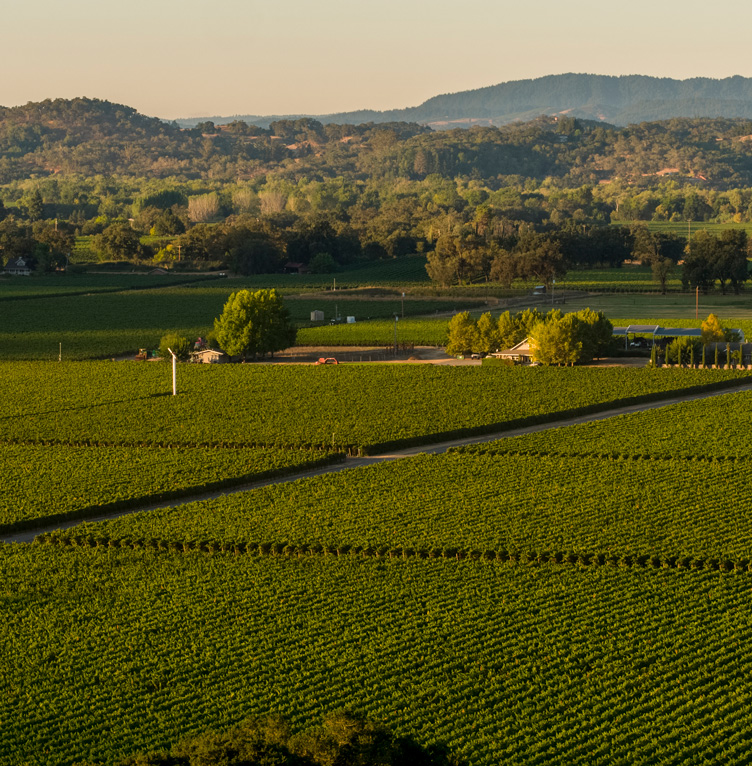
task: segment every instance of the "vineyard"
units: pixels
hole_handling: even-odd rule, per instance
[[[0,443],[0,464],[15,467],[6,473],[0,498],[0,532],[31,526],[35,522],[67,519],[100,514],[104,509],[127,506],[146,498],[152,500],[174,497],[200,489],[217,488],[272,476],[330,462],[336,456],[328,453],[272,449],[213,449],[184,447],[169,449],[116,446],[83,446]]]
[[[134,289],[136,281],[122,277],[122,287],[114,291],[103,286],[90,289],[79,286],[70,289],[77,299],[55,293],[47,297],[42,286],[29,295],[17,288],[3,303],[3,322],[0,334],[0,359],[57,360],[61,343],[63,358],[75,360],[119,355],[134,352],[140,348],[157,348],[162,335],[169,330],[176,330],[191,339],[208,334],[231,292],[249,284],[245,281],[214,280],[210,283],[157,289]],[[294,321],[302,325],[309,325],[312,310],[324,310],[326,322],[339,317],[355,316],[358,322],[375,317],[391,317],[404,313],[408,315],[444,312],[483,305],[478,301],[409,299],[377,299],[345,297],[337,300],[301,298],[285,302]],[[331,328],[357,327],[357,323]],[[0,300],[5,293],[0,282]],[[30,299],[11,301],[10,297]],[[440,321],[445,330],[447,319]]]
[[[394,322],[375,320],[352,325],[341,325],[304,328],[299,331],[297,342],[301,345],[317,346],[380,345],[387,346],[394,343],[395,327]],[[397,322],[397,343],[411,343],[417,345],[443,345],[447,342],[448,322],[447,318],[418,317]],[[593,306],[604,309],[609,313],[609,318],[614,326],[624,326],[637,324],[678,327],[699,327],[708,311],[699,319],[676,318],[672,316],[658,318],[612,317],[606,299],[588,299],[582,304],[582,308]],[[742,329],[748,339],[752,336],[752,319],[724,319],[724,326]],[[485,309],[470,309],[473,315],[478,316]],[[575,303],[563,308],[570,310],[581,304]],[[501,311],[497,310],[491,313],[497,317]],[[584,286],[580,289],[596,289]],[[719,310],[712,305],[713,312]]]
[[[0,278],[0,301],[59,296],[77,296],[103,292],[115,292],[137,290],[151,290],[175,285],[204,284],[215,278],[211,275],[182,274],[154,275],[135,273],[115,273],[109,274],[81,273],[83,274],[47,275],[36,275],[32,278]]]
[[[34,547],[0,549],[0,572],[3,592],[0,756],[4,764],[72,764],[81,760],[106,763],[135,750],[164,748],[188,732],[229,726],[250,714],[276,709],[297,723],[320,719],[323,713],[350,704],[423,742],[443,742],[471,764],[591,763],[604,762],[657,763],[742,761],[752,745],[747,710],[752,700],[751,659],[743,641],[750,620],[749,577],[697,572],[513,566],[457,561],[379,561],[332,557],[274,558],[196,554],[68,550]]]
[[[0,303],[4,320],[0,329],[0,359],[11,360],[66,360],[109,358],[135,353],[139,348],[155,349],[166,331],[176,331],[191,339],[207,335],[232,290],[273,286],[287,294],[286,304],[299,328],[298,343],[304,346],[390,346],[394,344],[440,346],[446,343],[449,311],[470,310],[477,314],[488,309],[487,300],[501,290],[497,285],[478,284],[461,291],[413,286],[403,300],[396,282],[371,291],[361,288],[370,281],[353,282],[354,291],[331,292],[335,277],[339,289],[348,285],[338,277],[306,275],[277,275],[226,279],[209,276],[185,275],[152,276],[139,274],[83,274],[0,280]],[[650,269],[628,268],[572,272],[556,286],[570,290],[626,291],[653,291]],[[725,305],[711,307],[724,315],[734,310],[745,316],[747,308],[728,297]],[[640,323],[667,324],[667,320],[631,319],[612,319],[615,325]],[[313,310],[323,310],[326,324],[311,327],[310,315]],[[724,321],[745,330],[752,337],[752,320],[730,320]],[[608,300],[615,301],[618,295],[594,300],[611,315]],[[676,326],[698,326],[697,320],[670,320]],[[338,318],[343,322],[348,315],[356,318],[355,324],[327,324]],[[420,259],[406,259],[402,267],[412,269]],[[352,274],[367,274],[370,267],[353,270]],[[528,296],[532,284],[520,288]],[[314,289],[329,291],[313,297]],[[372,268],[384,270],[384,263]]]
[[[3,439],[81,444],[221,445],[307,447],[370,452],[445,440],[463,435],[494,432],[508,428],[633,402],[665,397],[675,390],[737,384],[747,379],[744,371],[628,368],[521,368],[347,365],[339,367],[224,365],[184,365],[179,368],[179,397],[170,396],[170,365],[101,362],[48,364],[31,362],[0,364],[0,373],[8,390],[33,391],[35,396],[14,398],[6,402]]]
[[[249,715],[280,712],[302,729],[341,707],[353,708],[426,745],[440,742],[468,764],[743,762],[752,746],[747,710],[752,701],[752,656],[743,639],[752,615],[752,465],[746,441],[752,393],[745,391],[582,425],[293,481],[46,533],[34,545],[0,545],[0,766],[109,764],[134,752],[166,748],[188,734],[230,727]],[[8,391],[31,392],[5,401],[0,451],[7,473],[0,505],[0,530],[77,517],[301,469],[343,457],[331,449],[369,452],[540,422],[701,387],[738,385],[746,380],[743,371],[627,368],[509,368],[406,366],[180,366],[178,397],[171,397],[168,364],[5,362],[0,369]]]
[[[441,318],[421,318],[400,320],[395,324],[394,320],[375,320],[362,323],[306,328],[302,328],[298,333],[297,344],[305,346],[389,346],[395,344],[395,335],[399,344],[406,344],[426,346],[441,346],[446,343],[448,320],[445,316]]]
[[[659,293],[660,289],[654,278],[650,267],[634,266],[624,266],[620,268],[577,270],[571,270],[563,277],[557,281],[556,286],[564,290],[581,290],[601,292],[640,292]],[[681,270],[678,266],[673,268],[666,282],[667,289],[672,292],[682,290]]]
[[[107,523],[82,526],[51,535],[51,541],[82,545],[107,545],[130,541],[161,541],[181,547],[273,550],[295,554],[302,547],[359,554],[430,557],[465,555],[498,560],[513,558],[528,561],[553,560],[578,563],[668,566],[719,566],[747,569],[752,558],[752,507],[749,502],[752,471],[747,460],[712,461],[513,455],[500,456],[464,452],[438,456],[425,456],[263,488],[251,493],[124,517]],[[724,487],[721,493],[708,492],[704,487]],[[702,476],[702,487],[690,477],[694,475]]]
[[[727,460],[744,462],[752,459],[752,446],[749,441],[749,434],[752,429],[752,393],[744,391],[733,395],[680,404],[605,421],[600,421],[516,437],[483,445],[476,445],[463,448],[462,453],[477,455],[504,454],[578,456],[631,457],[635,458],[692,459],[721,464]]]

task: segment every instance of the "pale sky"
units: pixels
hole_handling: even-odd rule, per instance
[[[568,72],[604,74],[641,74],[679,78],[696,77],[752,76],[748,40],[752,25],[752,2],[732,0],[714,5],[688,0],[636,0],[607,3],[600,0],[462,0],[378,0],[289,0],[275,3],[250,0],[135,0],[120,4],[105,0],[4,0],[0,31],[0,105],[12,106],[49,98],[85,96],[126,104],[146,114],[166,118],[243,114],[322,114],[368,108],[383,110],[417,105],[432,96],[521,79]]]

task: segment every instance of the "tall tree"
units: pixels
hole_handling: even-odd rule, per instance
[[[260,356],[287,348],[294,344],[297,331],[281,298],[275,289],[254,291],[242,290],[230,295],[221,315],[214,321],[214,331],[219,347],[231,356],[240,356],[244,358]]]
[[[471,353],[478,344],[478,332],[476,323],[467,311],[456,314],[450,321],[448,329],[448,341],[446,347],[446,353],[450,355],[466,355]]]
[[[715,277],[715,262],[717,258],[719,246],[717,239],[706,231],[702,230],[695,235],[687,246],[682,273],[682,281],[684,285],[694,288],[698,287],[705,292],[714,285]]]
[[[95,236],[93,240],[93,248],[99,252],[102,259],[121,260],[129,260],[143,256],[144,250],[137,233],[126,223],[114,223],[109,226],[100,234]]]
[[[44,209],[42,196],[39,189],[34,189],[23,201],[23,205],[26,209],[30,220],[35,221],[42,219]]]
[[[578,338],[580,329],[578,320],[571,314],[563,315],[552,316],[534,326],[530,335],[530,346],[534,360],[544,365],[554,365],[571,366],[580,361],[583,349],[583,343]]]
[[[734,291],[738,295],[741,285],[748,279],[748,237],[746,231],[729,229],[722,232],[719,238],[719,244],[715,264],[716,275],[721,285],[722,293],[725,293],[725,283],[729,281]]]
[[[500,344],[499,333],[499,323],[493,319],[490,312],[485,312],[478,320],[476,325],[477,329],[477,340],[473,351],[480,353],[489,353],[497,350]]]

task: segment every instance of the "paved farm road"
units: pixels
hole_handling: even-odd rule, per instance
[[[606,410],[585,416],[578,416],[491,434],[479,435],[405,449],[375,456],[347,458],[345,462],[298,473],[210,492],[197,494],[113,512],[85,519],[77,519],[31,530],[0,536],[0,542],[29,543],[39,534],[78,525],[84,521],[91,522],[102,521],[134,513],[185,504],[253,490],[257,488],[376,464],[422,454],[441,454],[454,447],[483,443],[519,435],[610,418],[619,415],[645,411],[685,402],[689,402],[719,396],[730,396],[740,391],[752,390],[752,381],[748,380],[733,389],[680,395],[665,399]]]

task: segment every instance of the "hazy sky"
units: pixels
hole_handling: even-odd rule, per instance
[[[417,105],[431,96],[519,79],[566,72],[694,77],[752,76],[752,60],[747,49],[752,20],[750,0],[732,0],[714,5],[686,0],[636,0],[607,3],[593,0],[463,0],[290,0],[275,3],[252,0],[137,0],[117,4],[104,0],[4,0],[0,30],[0,105],[11,106],[47,98],[89,96],[127,104],[149,115],[167,118],[240,114],[321,114],[365,108],[386,109]]]

